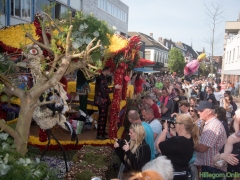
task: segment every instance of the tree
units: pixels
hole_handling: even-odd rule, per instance
[[[184,60],[184,58],[180,50],[176,48],[172,48],[169,52],[168,61],[168,69],[172,72],[178,72],[183,73],[184,67],[186,64]]]
[[[6,68],[0,72],[0,89],[10,98],[13,96],[20,98],[21,106],[15,130],[0,120],[0,130],[8,133],[13,137],[17,152],[23,155],[27,154],[27,147],[29,131],[33,113],[36,107],[54,103],[56,101],[46,101],[46,96],[41,103],[38,98],[47,90],[56,85],[62,85],[59,82],[62,77],[76,70],[81,69],[88,79],[95,76],[99,68],[98,64],[105,47],[110,44],[108,39],[107,41],[107,34],[112,35],[112,31],[108,27],[106,23],[97,19],[92,16],[85,17],[82,13],[77,13],[76,17],[73,21],[71,13],[69,15],[69,19],[64,19],[60,21],[53,20],[47,13],[43,13],[43,15],[37,15],[34,23],[37,27],[36,34],[40,37],[37,41],[27,29],[26,35],[35,45],[31,47],[39,47],[31,49],[29,45],[22,49],[32,73],[35,72],[33,76],[37,76],[37,80],[31,89],[21,89],[16,86],[10,77],[9,70],[11,62],[7,60],[7,55],[4,56],[4,60],[0,60],[0,68],[3,64]],[[41,56],[40,60],[33,56],[41,51],[44,56]],[[41,64],[35,67],[33,64],[34,60]],[[74,27],[72,24],[78,24],[78,27]],[[100,41],[101,37],[103,41]]]
[[[219,44],[223,38],[221,33],[217,35],[217,31],[220,26],[220,23],[223,22],[223,16],[222,18],[223,11],[222,9],[223,5],[221,1],[217,1],[214,3],[212,2],[210,6],[204,4],[205,8],[205,13],[208,17],[206,23],[208,30],[208,37],[205,38],[205,42],[210,45],[211,55],[211,68],[210,70],[212,75],[213,73],[213,60],[214,52],[219,48]]]

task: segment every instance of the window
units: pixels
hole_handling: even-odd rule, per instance
[[[12,16],[16,16],[24,19],[29,19],[30,21],[30,4],[29,0],[11,0],[11,14]]]
[[[225,60],[225,64],[227,64],[228,60],[228,51],[226,54]]]
[[[102,10],[115,17],[124,22],[127,22],[127,13],[123,11],[119,8],[106,0],[98,0],[98,8]]]
[[[143,58],[143,52],[141,51],[139,51],[139,57],[142,58]]]
[[[229,63],[231,63],[231,52],[230,50],[229,57]]]
[[[166,42],[166,46],[168,49],[168,42]]]
[[[145,59],[151,60],[150,59],[150,51],[145,51]]]
[[[240,60],[239,47],[238,45],[237,47],[237,56],[236,61]]]
[[[0,12],[1,14],[5,14],[5,0],[1,0],[0,3]]]
[[[171,50],[173,48],[173,44],[171,44]]]
[[[235,54],[235,47],[233,50],[233,57],[232,62],[234,62]]]
[[[154,57],[154,62],[157,62],[157,52],[155,50]]]
[[[67,13],[68,9],[68,7],[59,3],[57,3],[55,7],[55,17],[56,19],[60,19],[63,18],[64,14]]]

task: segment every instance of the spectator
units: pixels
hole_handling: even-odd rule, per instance
[[[204,123],[204,121],[202,121],[199,117],[198,113],[196,109],[196,106],[191,105],[189,111],[191,118],[192,116],[193,122],[198,126],[199,132],[200,137],[203,129]]]
[[[186,90],[182,89],[181,88],[180,93],[181,100],[187,100],[186,93],[185,95],[185,91]]]
[[[236,111],[236,114],[234,120],[234,125],[235,133],[228,137],[227,141],[224,148],[224,154],[229,154],[231,153],[233,149],[233,145],[240,142],[240,128],[239,130],[240,122],[240,109]],[[218,166],[222,167],[223,166],[225,161],[224,160],[220,160],[216,162],[216,166]],[[220,157],[221,158],[222,158],[221,154]],[[235,161],[237,160],[235,157]]]
[[[217,101],[213,93],[214,91],[215,90],[211,87],[208,87],[207,91],[207,95],[206,100],[207,101],[211,102],[213,105],[217,105]]]
[[[199,137],[198,136],[198,131],[197,126],[194,125],[190,116],[184,114],[180,114],[182,115],[177,116],[175,124],[175,129],[171,129],[171,132],[174,136],[167,140],[166,139],[166,135],[168,132],[168,126],[167,121],[165,121],[164,126],[163,132],[162,133],[158,139],[156,146],[159,146],[159,151],[163,154],[161,155],[166,155],[168,159],[172,162],[174,169],[174,180],[187,180],[188,178],[188,163],[192,157],[195,145],[196,146],[197,146]],[[176,136],[177,132],[178,136]]]
[[[154,135],[151,127],[148,123],[144,122],[143,123],[140,119],[140,116],[138,112],[135,110],[130,110],[128,113],[128,119],[131,124],[136,123],[142,123],[143,126],[146,134],[145,140],[150,147],[151,151],[151,160],[155,158],[154,147]]]
[[[240,83],[240,79],[238,82],[237,80],[235,84],[234,95],[235,97],[239,96],[239,91]]]
[[[157,172],[161,175],[162,175],[163,179],[166,180],[172,180],[173,178],[173,167],[170,160],[165,157],[167,156],[160,156],[155,159],[149,162],[143,166],[142,171],[151,170],[153,170]]]
[[[160,91],[163,87],[163,85],[160,78],[158,78],[156,84],[155,82],[155,87],[159,89]]]
[[[179,113],[179,103],[181,100],[180,92],[179,89],[175,88],[174,87],[175,96],[173,98],[174,107],[174,111],[175,113]]]
[[[200,170],[203,174],[204,172],[211,173],[222,173],[226,172],[226,168],[215,168],[213,160],[214,156],[218,153],[226,141],[226,133],[224,127],[220,121],[215,117],[215,110],[214,106],[211,102],[207,101],[202,101],[196,109],[198,110],[200,117],[201,120],[205,121],[205,123],[200,139],[199,144],[196,148],[195,146],[196,155],[196,159],[194,163],[198,168],[200,174]],[[202,180],[206,180],[210,178],[203,177]],[[220,180],[222,178],[215,178]]]
[[[169,96],[168,90],[164,88],[163,87],[162,94],[162,95],[160,99],[161,109],[162,117],[171,117],[171,115],[174,111],[174,106],[173,101]]]
[[[226,109],[225,109],[222,107],[217,107],[215,111],[216,117],[217,117],[219,121],[221,121],[225,129],[226,134],[227,138],[229,136],[229,132],[228,123],[226,115]]]
[[[215,96],[218,106],[220,106],[220,98],[221,100],[224,96],[224,95],[221,90],[221,86],[218,86],[215,88],[214,95]]]
[[[145,139],[146,134],[143,127],[141,123],[134,123],[129,127],[130,143],[125,140],[125,144],[121,147],[117,140],[114,144],[115,151],[118,156],[123,164],[125,165],[123,172],[125,173],[133,171],[141,171],[142,167],[148,162],[150,161],[151,157],[151,151],[149,145],[145,142],[144,137]]]
[[[145,80],[141,78],[141,74],[139,73],[138,73],[135,80],[134,84],[135,88],[135,94],[141,93],[143,89],[143,84],[147,82]]]
[[[155,144],[158,137],[159,137],[162,131],[162,126],[159,120],[154,117],[154,114],[152,109],[150,108],[144,108],[142,111],[142,116],[145,121],[146,122],[150,125],[154,134],[154,138]],[[155,156],[156,158],[159,154],[154,145],[155,152]]]
[[[134,85],[135,83],[136,78],[137,74],[138,73],[133,73],[131,79],[131,85]]]
[[[190,105],[187,100],[181,100],[179,103],[179,108],[181,113],[184,114],[189,115],[190,117],[189,110]],[[170,116],[172,117],[177,115],[177,113],[174,113]]]
[[[190,105],[195,106],[196,106],[197,102],[197,98],[193,97],[190,97],[189,100]]]
[[[160,118],[161,117],[158,106],[157,105],[153,100],[153,98],[149,95],[148,95],[144,97],[145,99],[146,104],[150,106],[152,109],[154,113],[154,118]]]
[[[233,107],[230,102],[232,101],[230,101],[230,97],[231,96],[227,97],[224,98],[223,107],[226,111],[226,116],[228,123],[230,123],[232,119],[232,116],[231,116],[233,109]]]
[[[163,180],[162,176],[157,172],[156,171],[146,170],[147,171],[139,172],[131,172],[124,174],[122,178],[120,179],[123,180]]]

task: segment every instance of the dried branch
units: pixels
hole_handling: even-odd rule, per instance
[[[81,53],[71,55],[71,57],[72,59],[77,58],[83,58],[83,56],[85,52],[86,51],[82,51]]]
[[[42,34],[44,45],[45,45],[50,48],[50,46],[48,38],[46,32],[46,16],[43,17],[42,28]]]
[[[91,68],[97,70],[98,68],[88,63],[87,65]]]
[[[41,43],[34,39],[30,33],[26,33],[26,36],[30,39],[36,44],[40,47],[44,49],[53,54],[53,51],[49,48],[51,47],[46,46],[46,45]]]
[[[19,137],[17,131],[16,131],[11,127],[8,125],[2,120],[0,120],[0,132],[3,131],[4,131],[14,138],[14,139],[18,139]]]
[[[36,107],[45,105],[49,104],[58,103],[61,101],[53,100],[55,101],[45,101],[37,103],[32,104],[30,107],[31,108],[35,109]]]
[[[66,56],[69,56],[69,53],[72,42],[71,44],[71,38],[70,40],[71,36],[73,27],[73,25],[70,25],[69,30],[67,34],[66,43],[66,53],[65,51]]]
[[[98,40],[97,44],[87,52],[87,56],[89,56],[91,52],[100,47],[101,46],[100,42],[102,41]]]

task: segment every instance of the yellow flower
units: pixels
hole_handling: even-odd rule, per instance
[[[115,52],[125,47],[126,47],[127,43],[128,45],[128,40],[123,38],[118,35],[115,35],[114,33],[114,35],[110,37],[110,45],[106,52],[106,53],[110,53],[110,54]]]
[[[37,40],[38,38],[36,35],[35,31],[36,29],[33,23],[29,24],[24,24],[12,26],[9,27],[4,29],[0,29],[0,41],[1,41],[6,45],[16,48],[21,48],[21,46],[25,46],[29,44],[32,44],[32,42],[29,38],[25,37],[26,33],[29,32],[33,37],[33,38]]]

